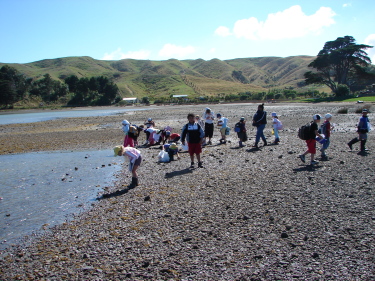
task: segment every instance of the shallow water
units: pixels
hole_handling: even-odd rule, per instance
[[[11,244],[16,243],[24,236],[40,230],[66,221],[68,216],[82,211],[90,207],[95,201],[98,192],[106,186],[113,185],[113,175],[121,169],[122,157],[114,158],[112,150],[104,150],[102,151],[46,152],[31,153],[12,155],[0,155],[0,203],[0,249],[5,248]]]
[[[149,110],[153,107],[148,107],[146,108],[142,108],[110,109],[97,109],[71,110],[67,111],[59,110],[52,111],[34,112],[24,113],[8,112],[0,113],[0,125],[20,123],[30,123],[50,120],[62,118],[82,117],[97,116],[103,116],[119,114],[126,112],[132,111]]]

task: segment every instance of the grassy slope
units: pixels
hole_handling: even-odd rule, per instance
[[[307,65],[315,58],[306,56],[296,56],[287,58],[273,57],[248,58],[225,60],[214,59],[207,61],[201,59],[193,60],[180,60],[172,59],[164,61],[156,61],[127,59],[116,61],[95,60],[90,57],[70,57],[45,60],[24,64],[8,64],[29,77],[40,78],[47,72],[55,79],[63,79],[68,76],[87,77],[104,75],[112,79],[118,86],[123,97],[137,96],[138,97],[149,96],[153,98],[169,96],[173,94],[186,94],[193,97],[203,95],[212,95],[220,93],[234,93],[250,91],[254,92],[265,91],[270,87],[283,88],[289,86],[296,87],[297,83],[304,80],[302,74],[308,70]],[[241,71],[251,84],[243,84],[235,80],[231,75],[234,70]],[[186,77],[191,83],[186,83]],[[0,67],[5,64],[0,63]]]

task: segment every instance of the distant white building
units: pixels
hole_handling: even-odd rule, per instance
[[[186,98],[189,96],[187,95],[173,95],[173,98]]]
[[[135,97],[131,98],[123,98],[123,101],[130,102],[128,103],[132,102],[130,103],[136,103],[137,102],[137,98]]]

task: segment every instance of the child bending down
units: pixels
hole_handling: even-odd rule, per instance
[[[133,188],[139,185],[138,176],[137,170],[140,165],[142,161],[142,157],[141,153],[138,149],[131,147],[125,147],[121,145],[122,146],[116,146],[114,149],[114,156],[124,156],[128,157],[129,161],[129,171],[131,171],[132,175],[132,181],[128,188]]]

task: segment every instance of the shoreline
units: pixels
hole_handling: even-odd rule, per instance
[[[215,113],[220,112],[229,118],[231,142],[226,145],[215,145],[219,135],[215,128],[214,144],[203,149],[202,158],[205,168],[188,169],[190,161],[187,153],[181,153],[181,160],[170,163],[157,163],[158,147],[140,148],[145,159],[140,168],[140,186],[131,190],[125,190],[130,178],[126,165],[116,177],[117,183],[102,192],[113,196],[99,201],[88,211],[63,224],[53,228],[50,233],[37,239],[27,246],[15,246],[1,253],[0,277],[24,280],[28,278],[63,279],[124,279],[139,280],[150,279],[203,280],[212,279],[229,280],[248,279],[267,280],[299,278],[306,280],[319,279],[342,280],[355,279],[370,280],[375,278],[375,253],[373,247],[375,240],[375,190],[370,183],[375,181],[374,153],[363,156],[347,152],[346,142],[356,134],[351,128],[358,118],[357,114],[337,115],[338,105],[277,105],[284,126],[280,145],[263,147],[259,150],[251,149],[255,134],[249,120],[255,112],[257,104],[228,106],[224,104],[210,106]],[[124,118],[138,125],[150,116],[156,121],[156,127],[170,125],[178,130],[186,123],[186,115],[192,108],[180,107],[153,110],[148,112],[135,112],[119,116],[73,119],[70,125],[60,120],[44,122],[40,127],[16,126],[1,129],[0,143],[4,143],[4,131],[15,146],[22,145],[16,139],[33,140],[36,144],[29,149],[54,148],[50,143],[70,150],[85,147],[112,147],[122,142],[121,122]],[[321,161],[317,167],[311,168],[300,162],[297,157],[305,148],[305,144],[296,137],[296,130],[316,113],[323,115],[330,111],[339,127],[332,137],[328,161]],[[246,116],[249,140],[245,148],[240,149],[232,127],[240,116]],[[369,133],[368,148],[373,148],[373,134]],[[273,140],[268,123],[265,133],[268,139]],[[266,111],[270,114],[273,106],[265,104]],[[201,115],[205,105],[194,113]],[[1,150],[8,154],[11,147]],[[59,145],[53,143],[61,138]]]

